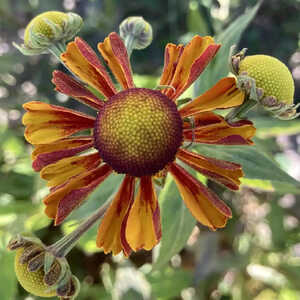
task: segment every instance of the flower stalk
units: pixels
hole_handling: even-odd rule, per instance
[[[73,231],[69,234],[65,236],[61,239],[52,245],[48,246],[47,249],[50,252],[56,257],[65,257],[72,249],[76,244],[82,235],[90,229],[95,223],[101,219],[109,205],[109,201],[108,203],[106,203],[102,206],[92,215],[85,221],[81,224]]]

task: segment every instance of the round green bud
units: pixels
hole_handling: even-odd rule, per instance
[[[153,38],[153,34],[151,25],[147,22],[145,21],[143,17],[129,17],[122,21],[122,22],[119,27],[120,32],[120,36],[126,41],[126,40],[131,39],[133,40],[133,44],[132,49],[139,49],[137,50],[143,49],[147,47],[151,44]]]

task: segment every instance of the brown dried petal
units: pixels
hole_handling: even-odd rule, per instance
[[[45,274],[44,279],[45,284],[49,285],[50,286],[54,285],[58,280],[61,274],[61,269],[62,269],[60,264],[56,261],[52,264],[52,265],[49,271]]]
[[[80,288],[80,283],[76,276],[73,275],[71,279],[71,288],[67,296],[70,297],[76,297],[79,292]]]
[[[32,258],[28,263],[28,264],[27,268],[29,272],[34,272],[38,270],[42,267],[43,267],[44,263],[45,254],[46,253],[42,252],[41,253]]]
[[[32,245],[25,247],[23,252],[19,259],[19,263],[22,264],[26,263],[37,255],[41,253],[43,250],[42,248],[36,245]]]
[[[32,242],[30,242],[19,236],[18,237],[11,239],[8,244],[7,247],[9,250],[13,250],[18,249],[18,248],[27,246],[32,245]]]
[[[69,280],[64,284],[58,287],[56,291],[58,296],[64,296],[62,297],[68,296],[71,290],[72,286],[72,281],[71,279]]]

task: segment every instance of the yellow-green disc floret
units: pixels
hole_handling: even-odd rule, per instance
[[[247,72],[248,76],[252,77],[256,83],[256,87],[263,89],[264,93],[264,97],[269,96],[274,96],[279,102],[283,102],[287,104],[292,104],[295,90],[294,83],[292,75],[287,66],[277,59],[273,57],[265,55],[254,55],[252,56],[247,56],[240,62],[239,69],[239,75],[243,72]]]
[[[43,269],[40,269],[34,272],[31,272],[27,270],[28,263],[21,264],[19,261],[20,257],[24,251],[24,248],[21,248],[16,251],[15,262],[15,271],[19,282],[24,289],[28,292],[34,295],[41,297],[51,297],[56,296],[56,290],[53,290],[49,291],[49,286],[47,286],[44,282],[43,277],[44,279],[44,273]]]

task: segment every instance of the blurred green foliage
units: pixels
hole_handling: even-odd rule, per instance
[[[132,255],[129,260],[104,254],[95,247],[96,227],[84,235],[75,249],[69,254],[68,259],[74,273],[80,279],[82,286],[78,300],[111,299],[182,299],[287,300],[300,299],[300,204],[299,200],[300,158],[300,126],[299,119],[287,122],[278,121],[261,112],[253,112],[251,118],[257,126],[256,146],[252,148],[199,146],[201,152],[213,157],[231,160],[245,165],[243,187],[239,193],[232,193],[210,181],[206,183],[232,207],[233,217],[225,229],[213,233],[196,223],[181,201],[173,182],[169,177],[165,189],[160,194],[159,199],[162,211],[163,241],[152,253],[143,251]],[[300,0],[279,0],[265,1],[258,7],[257,1],[235,0],[175,0],[161,1],[135,0],[131,1],[117,0],[77,0],[52,1],[30,0],[14,1],[0,0],[0,242],[0,299],[9,300],[26,299],[27,293],[17,284],[13,269],[13,254],[6,251],[6,245],[10,237],[19,232],[32,231],[47,244],[54,242],[65,233],[70,232],[75,224],[97,208],[109,197],[123,177],[117,174],[92,194],[88,201],[68,219],[61,228],[55,228],[43,213],[42,197],[48,192],[43,181],[32,171],[30,157],[31,149],[24,139],[21,118],[23,113],[22,104],[27,101],[36,99],[56,104],[68,102],[68,107],[86,109],[73,100],[55,92],[50,81],[52,70],[63,68],[56,60],[47,55],[24,57],[11,46],[12,41],[20,42],[24,28],[31,18],[41,12],[49,10],[71,10],[81,15],[86,23],[80,33],[93,47],[110,32],[118,30],[118,25],[126,16],[141,15],[153,25],[155,39],[149,48],[133,53],[132,61],[137,86],[154,88],[162,69],[164,45],[169,42],[187,42],[193,34],[212,35],[224,45],[217,57],[198,81],[194,88],[187,92],[190,96],[201,93],[227,73],[226,64],[229,47],[240,40],[239,48],[247,47],[250,54],[257,53],[270,54],[284,61],[293,72],[296,86],[296,99],[300,99],[300,42],[299,27]]]

